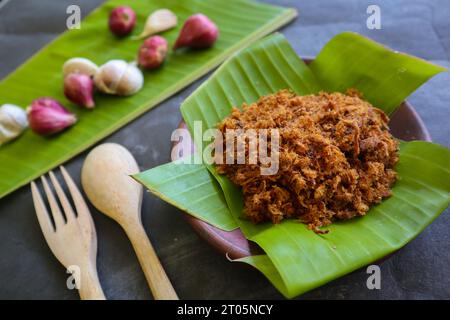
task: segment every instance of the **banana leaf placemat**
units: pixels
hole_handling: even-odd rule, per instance
[[[78,123],[68,130],[52,137],[42,137],[28,130],[18,139],[0,147],[0,198],[20,187],[79,153],[124,125],[194,81],[221,63],[224,59],[252,42],[273,31],[292,20],[297,15],[296,10],[257,3],[249,0],[189,0],[155,0],[151,1],[109,0],[81,22],[81,29],[69,30],[48,45],[0,83],[0,104],[11,103],[26,107],[36,98],[50,96],[60,101],[78,116]],[[168,8],[178,15],[179,22],[178,27],[163,34],[172,46],[186,17],[198,12],[208,15],[218,26],[221,34],[214,47],[208,50],[184,50],[170,53],[164,66],[156,71],[144,72],[145,81],[144,88],[134,96],[124,98],[102,95],[96,95],[96,108],[92,110],[82,109],[67,101],[62,91],[63,77],[61,70],[63,63],[68,59],[74,57],[85,57],[100,65],[111,59],[135,60],[138,49],[142,42],[128,37],[119,39],[113,36],[107,28],[107,22],[110,11],[118,5],[128,5],[136,11],[138,20],[132,35],[140,34],[148,14],[159,8]]]

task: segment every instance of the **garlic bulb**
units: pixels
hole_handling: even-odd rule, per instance
[[[144,28],[143,32],[136,38],[142,39],[154,34],[174,28],[177,24],[177,16],[171,11],[167,9],[160,9],[153,12],[147,19]]]
[[[98,67],[96,64],[89,60],[85,58],[80,58],[76,57],[78,58],[74,58],[67,60],[63,66],[63,74],[65,78],[68,74],[74,73],[78,73],[87,75],[93,77],[96,73],[98,71]]]
[[[0,145],[1,145],[17,137],[26,129],[28,125],[27,116],[25,110],[17,106],[10,104],[6,104],[0,107]]]
[[[100,67],[98,71],[94,77],[94,81],[97,89],[104,93],[125,96],[134,94],[142,88],[144,80],[142,72],[138,69],[134,63],[129,63],[123,60],[111,60]]]

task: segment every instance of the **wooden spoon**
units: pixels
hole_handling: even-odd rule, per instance
[[[117,144],[107,143],[98,146],[89,153],[83,165],[81,178],[84,190],[92,204],[99,210],[120,224],[129,238],[134,248],[149,285],[155,299],[162,300],[174,300],[178,298],[149,240],[141,221],[141,207],[143,190],[141,185],[132,179],[129,175],[139,172],[138,166],[134,158],[128,150]]]

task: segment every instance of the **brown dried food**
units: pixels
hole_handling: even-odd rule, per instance
[[[389,132],[387,115],[362,99],[357,91],[348,89],[347,94],[322,92],[316,95],[298,96],[286,90],[263,97],[257,102],[249,105],[244,104],[241,111],[234,107],[231,115],[222,121],[218,127],[224,135],[227,129],[278,129],[280,134],[279,169],[275,175],[260,175],[261,163],[249,164],[248,144],[245,149],[246,164],[216,164],[217,172],[224,174],[234,183],[242,187],[244,198],[244,209],[246,217],[255,223],[266,221],[278,223],[285,218],[296,218],[307,224],[309,228],[317,232],[324,233],[318,228],[330,224],[335,220],[348,219],[366,214],[371,205],[378,203],[390,195],[391,187],[397,178],[394,167],[398,160],[398,143]],[[226,144],[223,147],[226,155]]]

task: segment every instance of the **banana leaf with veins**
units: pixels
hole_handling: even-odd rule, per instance
[[[284,296],[291,298],[353,271],[396,251],[414,238],[450,204],[450,149],[435,144],[419,141],[400,143],[399,162],[396,167],[398,179],[392,190],[392,196],[370,209],[366,216],[337,222],[327,227],[331,232],[324,235],[319,235],[307,229],[306,225],[294,220],[286,220],[276,225],[269,223],[257,224],[241,219],[243,206],[242,191],[223,175],[218,175],[213,166],[208,166],[171,163],[137,174],[135,178],[165,200],[203,220],[227,230],[237,225],[248,240],[256,242],[266,254],[242,258],[237,261],[248,263],[262,272]],[[338,35],[328,42],[310,66],[305,65],[282,35],[278,34],[270,36],[247,48],[228,60],[181,105],[181,112],[189,128],[193,129],[193,121],[202,121],[203,128],[212,128],[230,113],[231,107],[257,101],[260,96],[288,88],[301,95],[325,91],[344,91],[348,88],[357,88],[369,102],[389,114],[416,89],[434,75],[449,70],[414,57],[392,51],[358,34],[346,32]],[[199,148],[209,142],[195,141]],[[169,181],[165,178],[169,172],[175,172]],[[196,194],[182,192],[196,188]],[[219,184],[223,193],[216,192]]]
[[[252,0],[148,0],[144,1],[126,0],[108,0],[95,10],[81,22],[81,29],[69,30],[53,41],[0,82],[0,104],[10,103],[25,107],[35,99],[45,96],[52,97],[62,102],[72,112],[76,113],[78,120],[77,124],[69,129],[50,138],[40,136],[28,129],[17,141],[0,146],[0,198],[20,187],[74,156],[139,116],[216,67],[228,56],[250,43],[272,32],[293,19],[296,15],[296,10],[256,2]],[[190,15],[200,12],[206,15],[217,24],[220,30],[220,35],[213,47],[206,50],[178,50],[168,55],[165,65],[157,70],[144,72],[145,83],[143,89],[133,96],[123,97],[95,94],[96,107],[92,110],[81,108],[67,101],[62,90],[63,81],[62,68],[64,62],[73,57],[85,57],[100,65],[112,59],[135,60],[142,41],[133,40],[132,37],[118,38],[112,35],[107,26],[108,17],[112,9],[120,5],[129,5],[137,13],[137,24],[133,32],[137,35],[142,29],[148,14],[158,9],[167,8],[176,14],[180,23],[177,27],[162,34],[170,44],[174,43],[183,23]]]

